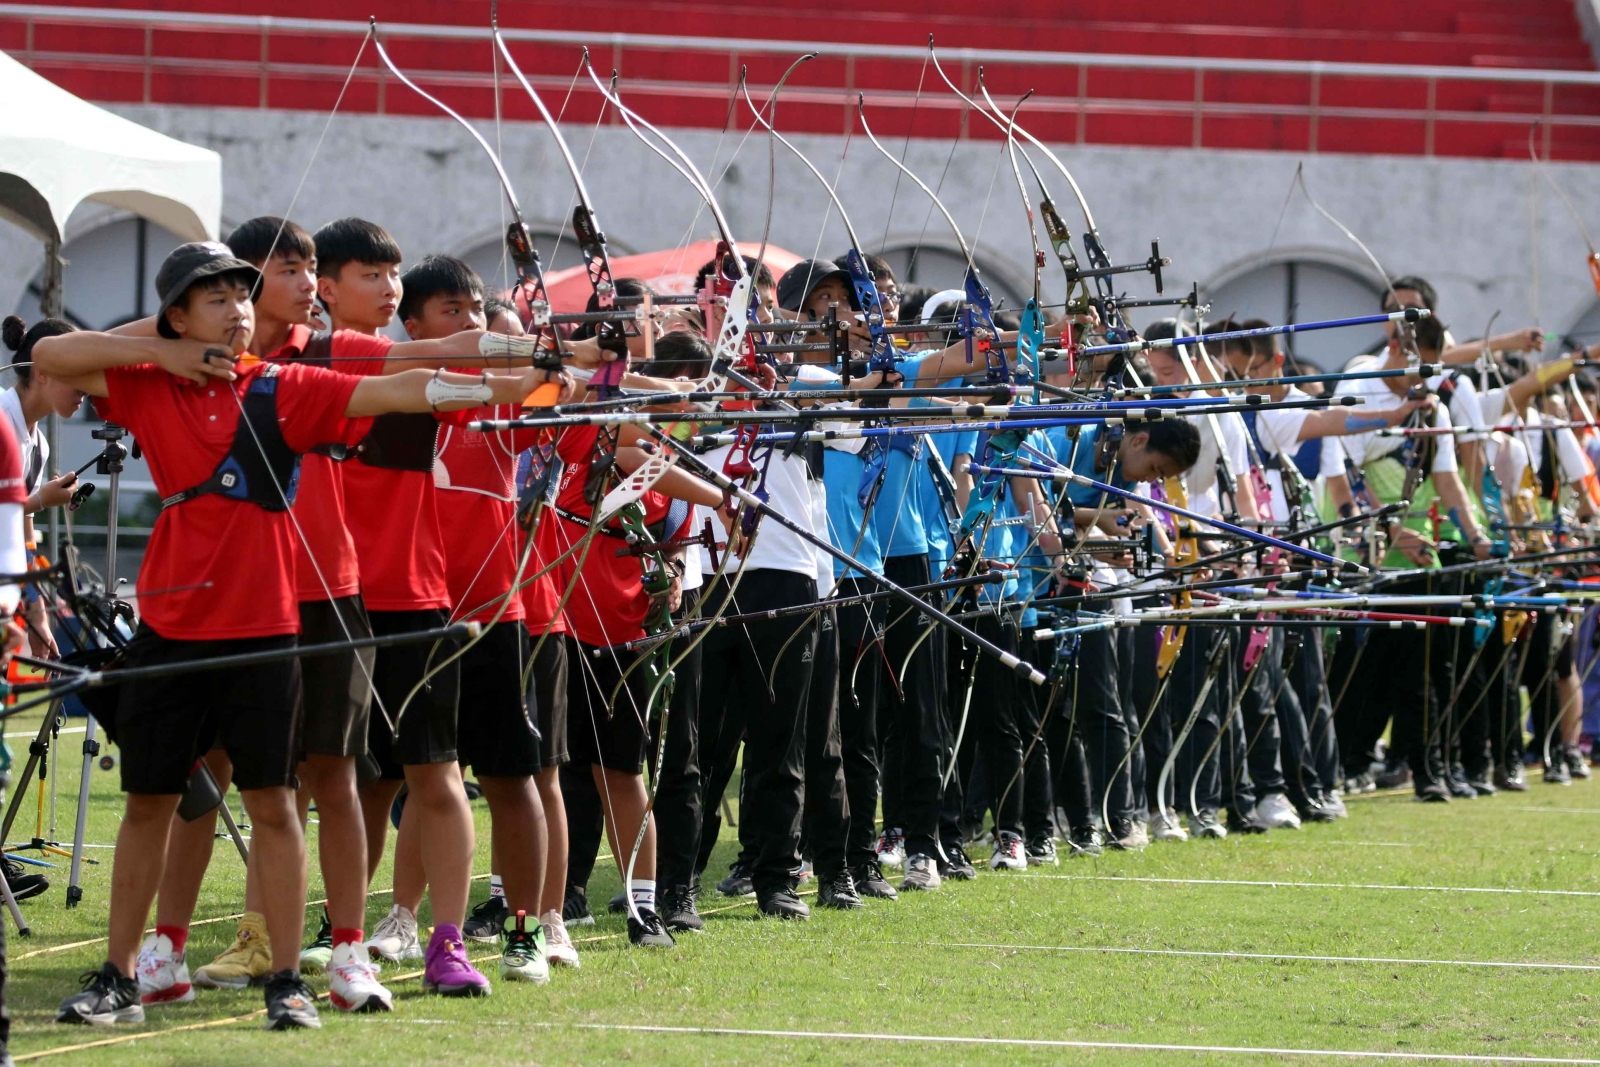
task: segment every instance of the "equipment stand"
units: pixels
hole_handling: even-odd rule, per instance
[[[122,426],[108,422],[91,432],[92,437],[105,442],[105,447],[96,464],[96,472],[109,478],[107,529],[107,561],[104,594],[108,601],[116,598],[117,542],[120,474],[128,451],[121,443],[127,432]],[[80,881],[92,767],[101,746],[96,737],[96,721],[91,713],[86,718],[86,726],[72,857],[66,897],[67,908],[75,907],[83,897]]]

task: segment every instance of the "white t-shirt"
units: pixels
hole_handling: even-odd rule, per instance
[[[786,459],[781,445],[774,449],[767,469],[765,489],[769,495],[768,503],[777,512],[815,536],[827,538],[826,525],[816,522],[808,461],[803,451]],[[822,571],[816,556],[826,555],[795,533],[767,517],[762,517],[749,559],[742,562],[745,568],[783,570],[814,577]],[[722,446],[700,457],[708,465],[720,471],[731,446]],[[728,565],[724,575],[731,575],[741,563],[738,559]],[[759,485],[759,465],[757,479],[751,486]],[[827,564],[831,575],[831,559]]]
[[[1240,414],[1229,412],[1212,416],[1190,416],[1200,433],[1201,446],[1198,460],[1185,477],[1190,509],[1203,514],[1221,515],[1221,507],[1217,487],[1219,446],[1217,434],[1209,421],[1214,417],[1220,430],[1229,468],[1235,478],[1245,476],[1249,471],[1248,431]],[[1212,398],[1222,404],[1227,398]]]
[[[1403,435],[1381,436],[1373,432],[1359,434],[1325,437],[1323,441],[1321,473],[1330,477],[1344,474],[1343,457],[1347,454],[1356,467],[1399,450],[1406,444]],[[1399,408],[1406,403],[1406,397],[1391,390],[1386,379],[1347,379],[1338,383],[1334,396],[1360,396],[1365,404],[1348,410],[1352,413],[1371,415]],[[1457,454],[1453,434],[1439,434],[1430,473],[1453,472],[1458,470]],[[1446,428],[1453,426],[1449,407],[1437,406],[1431,426]]]
[[[1277,455],[1284,464],[1293,464],[1295,455],[1301,446],[1300,434],[1306,420],[1315,409],[1307,407],[1263,410],[1256,413],[1256,433],[1262,447],[1270,455]],[[1271,520],[1282,521],[1289,517],[1289,510],[1283,487],[1282,471],[1269,469],[1263,472],[1271,490]],[[1283,399],[1287,401],[1306,401],[1315,399],[1295,386],[1290,386]]]
[[[46,479],[49,456],[48,440],[40,424],[36,424],[31,435],[28,431],[19,392],[14,386],[0,394],[0,408],[9,420],[19,447],[19,456],[27,490],[30,495],[36,492]]]
[[[1545,419],[1537,409],[1529,409],[1524,416],[1509,411],[1505,388],[1497,387],[1482,391],[1480,398],[1480,411],[1485,425],[1511,425],[1528,426],[1527,430],[1513,433],[1527,450],[1529,462],[1537,473],[1543,463],[1546,435],[1554,436],[1556,448],[1556,460],[1560,482],[1567,483],[1581,480],[1590,472],[1585,453],[1574,432],[1569,428],[1539,430]]]

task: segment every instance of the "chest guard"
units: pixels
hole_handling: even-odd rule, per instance
[[[340,445],[320,446],[314,450],[338,462],[353,457],[370,467],[431,473],[436,455],[439,425],[430,413],[391,413],[374,417],[372,429],[353,450]],[[316,333],[310,338],[297,361],[332,370],[332,333]]]
[[[229,450],[208,479],[198,485],[164,498],[160,503],[163,510],[204,495],[217,494],[235,500],[254,504],[268,511],[286,511],[295,498],[301,457],[283,439],[279,427],[277,402],[280,367],[269,363],[250,384],[242,403],[242,414]]]

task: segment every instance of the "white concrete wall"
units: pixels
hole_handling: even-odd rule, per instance
[[[1155,237],[1171,260],[1171,287],[1223,282],[1275,257],[1313,257],[1365,269],[1359,251],[1297,195],[1284,206],[1296,168],[1303,162],[1309,187],[1327,209],[1365,240],[1388,271],[1426,275],[1440,288],[1443,317],[1463,335],[1476,333],[1497,308],[1501,326],[1537,321],[1550,329],[1566,329],[1594,304],[1582,240],[1562,205],[1529,163],[1270,153],[1063,147],[1059,154],[1077,176],[1114,260],[1141,259]],[[321,114],[230,109],[120,107],[118,112],[168,134],[221,152],[225,170],[225,222],[286,210],[302,173],[311,167],[292,215],[309,229],[342,215],[360,214],[388,226],[411,258],[429,251],[462,252],[493,239],[502,228],[503,204],[488,158],[449,119],[340,116],[314,161],[311,153],[326,117]],[[613,241],[638,251],[712,234],[711,222],[686,184],[622,127],[567,129],[602,222]],[[1000,142],[913,141],[906,163],[932,185],[944,174],[941,194],[982,259],[1004,265],[1011,284],[1023,287],[1029,248],[1018,194]],[[841,136],[796,139],[825,174],[840,173],[839,191],[868,250],[927,233],[930,241],[949,242],[949,229],[908,181],[896,187],[893,167],[858,134],[840,171]],[[530,225],[564,228],[573,190],[543,127],[515,123],[502,130],[505,159]],[[824,224],[824,191],[780,147],[772,241],[801,254],[842,252],[845,237],[836,217]],[[766,141],[751,137],[717,192],[738,239],[759,243],[768,194]],[[16,307],[39,261],[39,251],[16,231],[0,225],[0,308]],[[1600,229],[1600,167],[1558,164],[1550,169],[1594,230]],[[707,173],[739,145],[739,133],[669,131]],[[1060,275],[1051,262],[1044,273],[1047,298],[1060,299]],[[1058,203],[1068,199],[1065,184],[1039,160]],[[1062,215],[1075,231],[1083,225],[1079,211],[1063,202]],[[75,232],[95,223],[87,213]]]

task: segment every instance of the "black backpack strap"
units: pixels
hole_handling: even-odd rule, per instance
[[[277,416],[277,399],[281,368],[278,364],[268,364],[249,386],[242,402],[242,414],[230,449],[209,478],[198,485],[171,495],[161,501],[162,510],[208,494],[221,495],[237,501],[253,503],[269,511],[285,511],[294,500],[297,487],[300,456],[283,440]]]
[[[355,450],[356,458],[366,465],[378,468],[432,472],[436,455],[439,427],[438,421],[429,413],[391,413],[374,417],[372,428]]]

